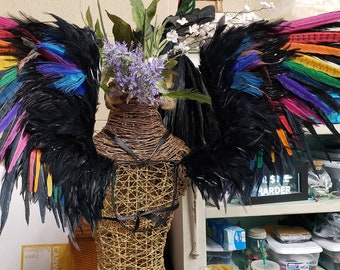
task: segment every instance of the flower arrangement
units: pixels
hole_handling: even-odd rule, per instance
[[[193,12],[197,12],[194,0],[183,1],[177,12],[178,16],[169,16],[162,24],[153,23],[159,0],[152,0],[149,6],[145,7],[142,0],[130,0],[132,15],[135,25],[135,29],[120,17],[106,11],[106,14],[113,24],[112,31],[114,38],[113,42],[109,41],[104,27],[101,8],[99,1],[97,0],[100,18],[94,25],[90,9],[86,14],[87,25],[95,29],[98,38],[103,39],[102,48],[103,67],[101,87],[109,98],[116,98],[123,97],[128,103],[131,99],[135,99],[142,103],[161,104],[170,98],[181,99],[191,99],[201,102],[210,103],[209,96],[201,94],[193,89],[172,89],[172,81],[175,75],[172,69],[176,64],[176,59],[179,55],[186,54],[190,51],[198,51],[200,45],[211,38],[214,34],[217,22],[211,15],[211,9],[207,9],[209,13],[205,20],[198,22],[186,20]],[[274,9],[274,3],[260,2],[261,8],[252,11],[246,4],[242,11],[235,13],[224,13],[225,23],[231,26],[246,24],[259,19],[253,12],[265,9]],[[173,27],[167,28],[167,24],[170,17],[176,18]]]
[[[97,0],[99,10],[100,20],[94,24],[90,10],[86,12],[86,20],[88,25],[96,30],[97,36],[103,40],[102,53],[103,62],[102,81],[101,88],[106,92],[106,96],[110,98],[116,98],[123,97],[126,102],[135,99],[142,103],[161,104],[165,103],[169,98],[180,98],[196,100],[201,102],[210,103],[210,98],[206,95],[201,94],[192,89],[171,89],[174,73],[172,69],[176,64],[176,55],[173,50],[170,51],[165,48],[171,40],[165,36],[165,30],[166,20],[161,24],[152,24],[156,11],[159,0],[152,0],[148,7],[145,7],[142,0],[131,0],[132,14],[133,19],[136,25],[134,29],[125,21],[121,18],[106,11],[106,14],[113,24],[112,32],[114,36],[114,41],[110,42],[105,32],[99,0]]]
[[[184,27],[187,25],[189,25],[184,33],[180,34],[174,29],[170,30],[166,35],[168,41],[172,42],[174,44],[173,51],[175,53],[187,53],[190,51],[197,51],[202,42],[208,40],[214,35],[218,21],[216,17],[214,21],[211,21],[199,24],[197,23],[192,24],[183,16],[176,20],[176,24]],[[276,6],[271,2],[262,1],[258,4],[261,6],[257,9],[253,10],[246,4],[240,12],[226,12],[221,14],[223,18],[224,22],[223,23],[230,27],[235,26],[239,26],[248,24],[261,19],[253,12],[257,12],[265,10],[273,10]]]
[[[160,58],[151,58],[145,61],[145,55],[140,45],[130,49],[125,42],[119,42],[111,43],[106,41],[104,45],[104,56],[105,58],[104,69],[111,78],[109,95],[112,97],[118,97],[125,96],[127,102],[131,99],[136,98],[139,102],[144,103],[150,102],[153,104],[159,102],[159,96],[164,90],[159,85],[163,79],[162,72],[164,68],[164,60]]]

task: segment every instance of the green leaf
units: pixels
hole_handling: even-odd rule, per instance
[[[182,89],[184,90],[179,90],[171,91],[167,93],[162,93],[162,96],[170,97],[176,99],[187,99],[197,101],[201,103],[204,103],[211,104],[211,100],[210,96],[200,93],[192,89]]]
[[[104,92],[109,93],[111,92],[111,90],[106,84],[102,84],[99,86],[103,89],[101,90],[104,90]]]
[[[178,62],[175,58],[171,58],[165,63],[165,67],[168,69],[170,69],[174,67],[178,64]]]
[[[143,39],[144,43],[150,39],[152,38],[154,32],[153,31],[153,26],[152,28],[151,23],[145,15],[144,19],[143,32],[142,31],[143,35]]]
[[[113,14],[111,14],[107,12],[107,15],[109,18],[113,23],[112,32],[114,36],[116,42],[121,42],[125,41],[126,42],[128,46],[130,46],[132,41],[134,41],[134,35],[131,27],[129,24],[119,17]]]
[[[85,15],[86,20],[86,24],[93,29],[94,29],[94,27],[91,11],[89,6],[88,8]]]
[[[136,25],[136,32],[138,32],[143,31],[144,27],[145,15],[145,8],[143,3],[142,0],[131,0],[130,3],[131,3],[132,11],[132,17]]]
[[[146,16],[150,22],[151,22],[154,17],[156,13],[158,2],[161,0],[153,0],[147,8],[145,12],[146,14]]]
[[[103,16],[102,9],[100,4],[100,0],[97,0],[97,4],[99,15],[99,20],[100,24],[101,32],[103,35],[103,37],[107,38],[107,32],[106,32],[103,20]]]
[[[95,33],[97,39],[103,40],[104,36],[104,34],[102,30],[102,28],[98,20],[97,20],[95,24],[95,25],[94,29]],[[101,45],[100,47],[102,47]]]

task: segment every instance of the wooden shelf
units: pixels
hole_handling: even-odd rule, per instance
[[[340,211],[340,199],[332,199],[328,200],[323,200],[317,201],[311,200],[297,201],[278,203],[260,204],[244,206],[232,204],[228,204],[225,210],[223,206],[219,211],[216,207],[210,206],[205,206],[205,214],[206,218],[213,218],[236,217],[265,216],[279,215],[303,214],[336,212]]]
[[[328,128],[324,125],[320,125],[318,126],[314,126],[315,131],[316,129],[317,134],[322,135],[330,135],[331,133]],[[340,132],[340,124],[334,124],[335,127],[338,132]],[[307,129],[304,130],[308,133]]]

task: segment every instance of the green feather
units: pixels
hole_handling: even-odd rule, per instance
[[[317,81],[322,83],[336,88],[340,88],[340,80],[336,78],[330,76],[322,72],[316,70],[312,68],[307,67],[301,64],[291,60],[284,63],[293,70],[296,70],[305,74]]]
[[[3,76],[1,77],[0,82],[0,89],[14,81],[17,77],[17,69],[18,68],[14,67],[5,72]]]

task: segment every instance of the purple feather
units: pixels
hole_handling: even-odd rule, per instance
[[[288,77],[288,76],[284,74],[281,74],[276,76],[276,78],[282,85],[285,89],[299,97],[304,100],[323,110],[324,112],[328,114],[332,112],[332,110],[322,102],[316,96],[312,94],[305,88],[302,85]]]
[[[17,102],[16,105],[15,103],[11,109],[2,120],[0,123],[0,133],[2,133],[10,124],[17,115],[18,111],[20,107],[20,106]]]
[[[3,160],[4,156],[9,145],[11,145],[11,144],[17,135],[18,134],[21,122],[24,116],[24,114],[22,114],[18,119],[12,129],[1,150],[0,153],[0,159]]]

